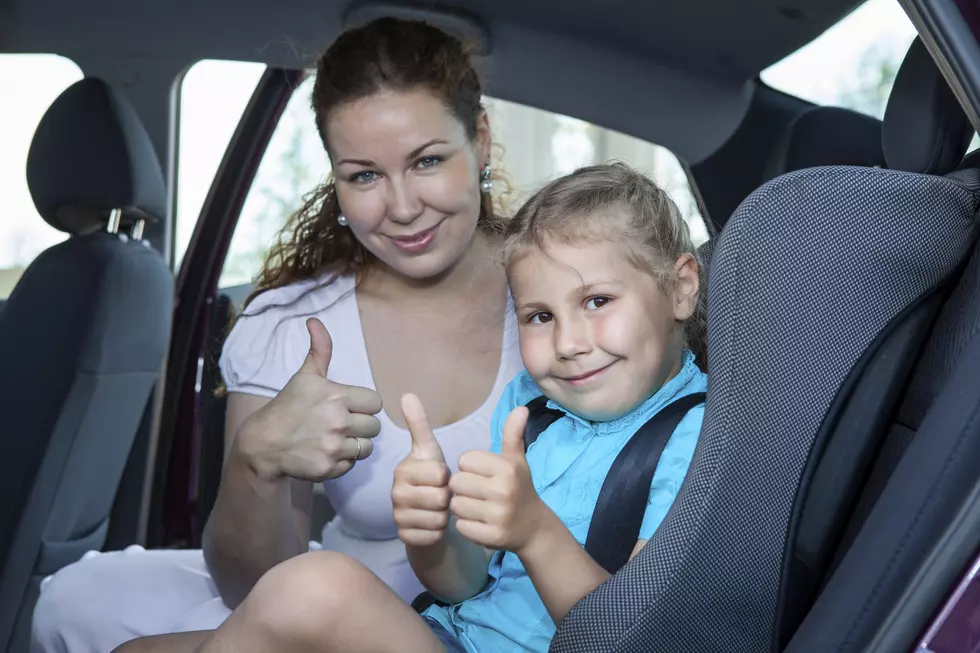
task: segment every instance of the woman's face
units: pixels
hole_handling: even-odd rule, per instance
[[[475,234],[480,208],[480,172],[489,159],[490,145],[489,125],[484,114],[479,121],[477,137],[470,140],[462,123],[433,95],[422,90],[407,92],[384,92],[341,106],[331,112],[327,120],[326,133],[340,207],[354,235],[374,255],[393,270],[409,278],[421,280],[437,276],[452,268],[462,257]]]

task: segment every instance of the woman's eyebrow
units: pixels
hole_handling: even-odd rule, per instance
[[[448,144],[448,141],[441,139],[433,139],[414,149],[406,156],[406,160],[410,160],[415,158],[422,154],[426,149],[434,145],[441,144]],[[349,164],[357,165],[365,167],[376,167],[375,162],[365,159],[358,159],[346,158],[338,161],[336,165]]]
[[[413,150],[407,155],[406,159],[413,159],[417,157],[428,148],[434,145],[439,144],[448,144],[447,140],[441,139],[434,139],[429,141]]]

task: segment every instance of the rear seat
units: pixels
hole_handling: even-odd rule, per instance
[[[577,605],[562,623],[550,649],[555,652],[584,651],[758,652],[777,650],[792,635],[820,584],[911,369],[941,305],[973,246],[976,229],[974,215],[980,202],[980,178],[974,173],[947,174],[962,157],[971,135],[968,122],[921,42],[915,41],[901,68],[881,131],[890,171],[848,167],[821,168],[782,176],[752,194],[726,225],[711,265],[709,333],[712,373],[702,437],[686,481],[660,529],[633,562]]]
[[[849,165],[869,167],[886,167],[882,143],[882,122],[876,118],[842,108],[822,106],[810,109],[796,117],[787,127],[769,159],[763,181],[768,181],[782,174],[803,169],[824,166]]]
[[[841,165],[873,167],[886,167],[882,144],[882,123],[878,119],[846,109],[819,105],[803,112],[787,125],[770,156],[761,182],[765,183],[781,175],[813,167]],[[714,237],[701,245],[699,252],[702,261],[707,267],[716,241]]]

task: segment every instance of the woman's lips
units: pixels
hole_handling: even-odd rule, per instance
[[[431,245],[435,238],[439,224],[433,227],[409,236],[390,237],[393,243],[401,250],[408,253],[419,253],[425,251]]]

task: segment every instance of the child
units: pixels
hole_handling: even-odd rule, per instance
[[[498,653],[547,650],[555,629],[573,605],[609,577],[583,548],[600,488],[617,454],[640,426],[677,397],[706,390],[707,378],[696,366],[691,348],[704,346],[689,326],[702,323],[698,264],[688,229],[675,204],[652,182],[621,164],[586,167],[546,185],[526,203],[511,222],[502,253],[518,317],[521,356],[526,369],[506,388],[493,418],[491,451],[469,451],[459,459],[459,473],[451,475],[417,397],[408,394],[401,405],[413,438],[412,454],[396,468],[392,494],[396,521],[415,573],[448,607],[431,606],[420,618],[378,579],[349,558],[333,553],[312,553],[283,563],[263,578],[246,601],[198,651],[379,651]],[[639,552],[658,526],[675,497],[693,455],[703,416],[703,405],[690,410],[673,433],[658,464],[633,556]],[[527,416],[526,403],[543,394],[565,415],[540,434],[525,454],[522,435]]]

